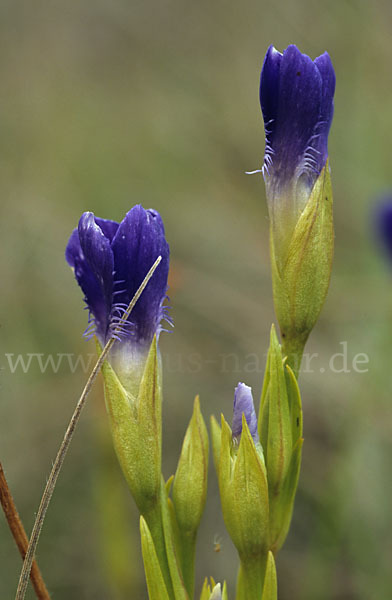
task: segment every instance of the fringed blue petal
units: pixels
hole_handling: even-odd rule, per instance
[[[268,50],[262,67],[260,86],[260,100],[265,124],[266,144],[263,171],[265,177],[272,179],[275,188],[284,188],[294,180],[304,175],[308,178],[311,186],[324,166],[327,158],[327,140],[333,114],[333,98],[335,86],[335,74],[327,52],[313,61],[291,44],[281,55],[272,45]]]
[[[169,247],[166,241],[163,223],[159,213],[153,210],[145,210],[140,204],[130,210],[120,224],[112,243],[112,249],[114,254],[116,294],[116,305],[128,305],[149,270],[160,254],[162,259],[154,274],[132,312],[131,319],[134,326],[133,333],[136,340],[142,344],[149,346],[155,333],[159,333],[160,322],[165,315],[163,304],[166,297],[168,272],[169,268]]]
[[[167,313],[168,307],[163,305],[166,297],[169,262],[169,248],[165,238],[163,223],[159,214],[153,210],[146,210],[138,204],[128,213],[120,224],[95,217],[92,213],[84,213],[80,220],[78,229],[73,231],[66,249],[66,259],[75,272],[76,278],[85,295],[85,299],[91,314],[86,332],[87,337],[95,332],[103,344],[113,333],[120,343],[129,341],[144,348],[149,347],[154,335],[161,331],[161,322],[164,318],[170,322]],[[122,316],[132,298],[149,270],[159,255],[163,256],[162,260],[137,303],[127,324],[121,323]]]

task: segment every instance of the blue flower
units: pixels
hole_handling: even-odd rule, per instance
[[[376,212],[376,225],[377,231],[381,239],[383,245],[390,259],[392,260],[392,195],[388,195],[381,200]]]
[[[135,306],[128,321],[123,326],[113,350],[126,349],[127,354],[147,353],[155,334],[159,334],[162,328],[161,321],[167,318],[167,307],[163,306],[166,296],[169,265],[169,247],[166,241],[163,223],[159,213],[151,209],[145,210],[140,204],[131,209],[120,223],[95,217],[93,213],[87,211],[81,216],[78,227],[72,233],[67,246],[65,255],[68,263],[74,270],[76,279],[84,294],[84,298],[90,313],[89,322],[85,335],[89,337],[95,334],[103,346],[113,336],[118,323],[145,276],[159,255],[163,258]]]
[[[243,383],[239,383],[235,390],[233,411],[232,432],[233,438],[239,439],[242,432],[242,415],[244,414],[251,435],[255,443],[259,443],[259,439],[257,429],[257,418],[254,407],[251,387],[250,387]]]
[[[287,188],[291,188],[299,182],[310,189],[326,163],[328,153],[327,142],[333,115],[333,99],[335,87],[335,73],[327,51],[313,61],[306,55],[301,53],[295,45],[291,45],[281,54],[271,45],[267,52],[261,73],[260,92],[260,100],[265,124],[266,142],[263,170],[264,177],[272,195],[281,195]]]

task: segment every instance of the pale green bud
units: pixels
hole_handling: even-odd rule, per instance
[[[177,521],[181,530],[190,533],[196,532],[205,506],[207,485],[209,446],[207,430],[200,409],[199,397],[196,397],[192,417],[186,432],[173,484],[173,499]]]
[[[233,450],[232,431],[222,416],[222,426],[220,456],[218,475],[223,516],[229,534],[239,553],[242,562],[246,562],[249,557],[253,562],[256,557],[261,557],[267,552],[269,544],[269,509],[267,475],[260,448],[257,449],[248,428],[244,415],[241,437],[237,452]]]
[[[177,526],[176,528],[184,581],[190,597],[193,597],[195,548],[197,532],[206,501],[208,468],[209,446],[207,430],[200,409],[199,397],[196,397],[192,417],[186,432],[173,484],[173,503]]]
[[[295,376],[289,366],[285,364],[275,331],[273,326],[271,332],[271,340],[260,406],[259,421],[259,436],[264,450],[268,481],[270,518],[270,547],[275,552],[279,550],[283,543],[289,530],[298,480],[301,460],[302,436],[302,410],[299,389]]]

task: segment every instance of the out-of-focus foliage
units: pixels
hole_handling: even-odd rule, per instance
[[[301,375],[304,417],[303,465],[291,532],[277,562],[281,600],[388,600],[392,584],[391,485],[392,428],[390,346],[392,327],[392,276],[377,250],[370,229],[371,198],[391,184],[391,3],[367,0],[210,2],[101,0],[81,2],[3,1],[0,8],[0,238],[2,247],[0,313],[0,415],[1,459],[26,527],[29,531],[49,469],[86,374],[80,366],[72,373],[65,355],[57,370],[49,365],[43,374],[38,364],[52,354],[56,365],[59,354],[94,356],[94,344],[81,338],[87,320],[76,284],[63,256],[65,244],[82,211],[89,210],[102,217],[118,219],[136,202],[161,211],[172,253],[170,292],[175,331],[160,340],[164,363],[164,474],[173,474],[196,393],[200,393],[203,414],[224,412],[230,420],[234,387],[240,380],[260,391],[273,309],[269,268],[267,215],[262,178],[243,174],[260,166],[263,153],[263,126],[258,104],[258,79],[263,55],[271,42],[281,50],[292,42],[313,58],[328,49],[337,74],[335,113],[329,144],[335,203],[336,246],[333,274],[328,299],[305,351],[316,355]],[[40,542],[38,559],[49,588],[57,600],[146,598],[140,553],[138,519],[111,450],[96,432],[107,425],[102,408],[102,385],[96,384],[59,480]],[[206,574],[227,582],[232,598],[237,557],[222,522],[215,474],[211,471],[209,491],[198,544],[197,592]],[[1,516],[0,521],[0,598],[13,598],[21,562]],[[103,543],[112,532],[107,547],[129,548],[129,585],[124,580],[125,564],[111,569]],[[20,365],[13,374],[10,365],[20,353],[32,363],[25,374]],[[366,352],[371,362],[359,364],[353,369],[353,357]],[[114,508],[119,501],[126,520],[122,529]],[[347,349],[347,366],[341,357],[330,357]],[[117,469],[119,480],[107,486]],[[123,486],[126,503],[117,500]],[[218,535],[220,552],[214,552]]]

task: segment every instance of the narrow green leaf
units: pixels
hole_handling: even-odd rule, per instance
[[[222,596],[222,600],[228,600],[228,596],[227,587],[226,581],[224,581],[223,585]]]
[[[292,437],[292,446],[295,446],[299,438],[302,438],[303,430],[303,418],[301,398],[299,387],[295,376],[290,366],[286,364],[286,379],[288,396],[291,415]]]
[[[142,551],[145,572],[149,596],[149,600],[170,600],[164,581],[157,556],[155,548],[148,525],[142,516],[140,518],[140,527]]]
[[[174,595],[175,600],[189,600],[189,597],[186,591],[181,571],[179,559],[176,552],[175,542],[172,528],[165,482],[162,477],[161,494],[162,521],[165,541],[166,551],[170,574],[173,587]]]
[[[303,438],[299,438],[293,450],[291,461],[284,485],[279,499],[279,503],[277,509],[277,522],[279,525],[278,533],[272,549],[276,554],[283,544],[287,536],[291,521],[301,465],[301,456],[302,452]]]
[[[266,569],[263,589],[262,600],[277,600],[277,580],[275,564],[273,553],[269,551],[268,556],[267,565]]]
[[[218,423],[214,416],[210,416],[210,427],[212,443],[213,454],[215,469],[218,474],[219,463],[220,457],[221,435],[221,428]]]
[[[268,435],[267,468],[270,500],[277,496],[283,483],[290,462],[292,447],[291,418],[287,393],[285,375],[281,350],[276,334],[274,326],[271,327],[270,354],[269,411],[268,418]]]
[[[208,580],[207,576],[204,580],[200,598],[200,600],[209,600],[209,599],[211,592],[211,587],[208,581]]]

